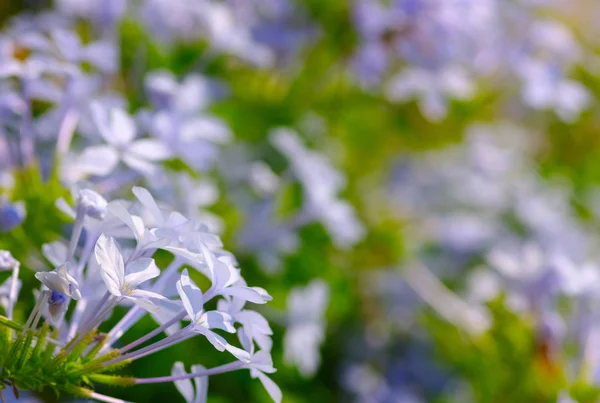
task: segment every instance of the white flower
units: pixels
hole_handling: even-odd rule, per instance
[[[160,248],[167,245],[172,241],[168,238],[159,238],[153,234],[150,230],[147,229],[141,217],[132,214],[119,202],[109,203],[108,209],[110,213],[127,226],[131,231],[137,242],[137,248],[141,250],[153,248]]]
[[[242,279],[239,269],[233,266],[233,262],[228,262],[225,257],[219,258],[212,254],[208,254],[207,263],[210,273],[210,277],[212,285],[209,291],[217,295],[237,297],[246,301],[259,304],[263,304],[273,299],[267,291],[259,287],[248,287]]]
[[[208,376],[198,376],[200,377],[195,377],[193,383],[191,379],[186,379],[174,381],[176,387],[182,395],[187,403],[206,403],[207,399],[208,385]],[[176,362],[173,367],[171,372],[173,376],[185,375],[186,373],[184,365],[182,362]],[[201,365],[193,365],[191,368],[191,373],[196,373],[206,369]]]
[[[250,374],[253,379],[258,378],[265,388],[267,392],[276,403],[280,403],[282,398],[282,393],[280,389],[265,373],[273,373],[277,370],[273,366],[272,359],[269,353],[265,351],[259,351],[252,355],[251,362],[245,366],[250,370]]]
[[[71,298],[78,300],[82,297],[79,289],[79,285],[75,279],[68,273],[71,264],[67,262],[59,266],[55,270],[48,272],[39,272],[35,274],[35,277],[45,285],[49,289]]]
[[[14,258],[10,252],[5,250],[0,250],[0,271],[5,271],[12,270],[20,265],[18,261]]]
[[[173,211],[166,215],[161,210],[151,194],[147,189],[139,187],[134,187],[132,190],[135,196],[139,201],[150,213],[154,221],[154,227],[153,234],[160,238],[161,237],[167,237],[173,239],[177,239],[181,233],[189,232],[193,227],[193,223],[178,212]]]
[[[132,169],[148,175],[155,171],[155,164],[170,157],[169,149],[161,142],[155,139],[143,139],[135,140],[136,130],[134,121],[125,111],[115,108],[108,111],[99,104],[95,102],[92,106],[92,113],[95,125],[107,144],[88,147],[79,158],[78,165],[84,171],[94,175],[105,176],[112,172],[121,160]]]
[[[98,220],[103,220],[107,212],[107,202],[101,195],[94,191],[90,189],[81,189],[77,198],[77,207],[82,209],[85,215],[89,216]]]
[[[305,377],[313,375],[316,371],[320,362],[319,348],[325,337],[325,327],[324,316],[329,298],[329,289],[326,283],[321,280],[314,280],[304,288],[296,288],[291,291],[288,298],[288,317],[289,323],[284,340],[284,356],[286,363],[297,365],[300,372]]]
[[[129,233],[127,232],[123,222],[110,212],[110,207],[120,202],[114,201],[108,202],[104,207],[103,198],[93,190],[85,189],[80,189],[73,187],[71,191],[72,197],[76,200],[76,204],[75,208],[71,207],[63,197],[56,200],[56,207],[65,214],[73,219],[77,220],[77,209],[81,208],[84,215],[83,226],[87,231],[98,234],[103,233],[118,237],[127,237]]]
[[[402,71],[393,77],[387,88],[386,95],[391,101],[402,102],[414,98],[418,98],[422,113],[429,119],[436,122],[446,117],[448,110],[448,99],[453,98],[463,100],[468,100],[472,98],[475,92],[475,86],[468,74],[459,66],[445,66],[440,70],[430,70],[422,68],[412,67]]]
[[[226,312],[232,317],[234,321],[241,324],[242,328],[238,330],[238,336],[245,350],[249,352],[254,351],[254,341],[262,351],[271,351],[272,346],[272,342],[271,338],[272,332],[267,320],[259,313],[255,311],[243,309],[246,300],[234,297],[226,297],[226,299],[222,299],[218,301],[217,308],[220,311]]]
[[[337,195],[344,188],[346,181],[343,175],[332,167],[328,160],[323,156],[306,148],[302,143],[298,135],[290,129],[280,128],[270,134],[271,141],[275,147],[288,158],[295,175],[302,184],[306,197],[305,213],[313,219],[319,220],[326,228],[336,246],[342,248],[348,248],[359,242],[364,236],[366,231],[358,219],[354,210],[349,203],[339,199]]]
[[[0,286],[0,306],[2,306],[8,314],[9,307],[11,306],[11,302],[19,294],[22,284],[21,280],[17,280],[15,287],[16,292],[11,296],[11,291],[13,287],[12,280],[9,276]]]
[[[245,351],[228,343],[225,339],[210,329],[221,329],[233,334],[236,331],[231,322],[232,320],[231,316],[225,312],[215,311],[203,311],[204,298],[202,292],[197,286],[189,277],[187,270],[186,268],[181,275],[180,279],[177,283],[177,289],[184,307],[192,322],[192,330],[197,333],[204,335],[207,339],[217,350],[222,351],[227,350],[237,358],[244,362],[250,362],[250,355]]]
[[[140,258],[131,262],[125,267],[123,257],[114,239],[103,234],[97,241],[95,249],[95,255],[101,269],[102,278],[108,290],[112,295],[130,300],[145,309],[152,311],[160,309],[151,299],[163,300],[167,298],[153,292],[142,290],[135,288],[140,284],[158,276],[160,272],[153,259],[149,258]],[[128,274],[124,274],[127,270]]]

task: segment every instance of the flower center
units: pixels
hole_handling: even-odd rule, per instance
[[[53,290],[48,301],[49,304],[54,305],[62,305],[67,299],[67,297],[63,294],[59,292]]]

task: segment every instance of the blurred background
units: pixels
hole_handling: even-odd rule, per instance
[[[1,38],[64,23],[87,44],[100,36],[115,45],[116,68],[101,77],[102,95],[124,105],[151,134],[160,136],[160,125],[143,119],[150,105],[160,105],[166,82],[180,82],[181,111],[193,104],[203,111],[202,145],[164,164],[175,172],[195,172],[179,208],[199,216],[222,235],[226,247],[237,256],[247,282],[266,288],[274,301],[260,310],[274,329],[275,382],[283,389],[283,402],[437,402],[600,402],[600,103],[600,4],[592,0],[60,0],[0,2]],[[41,245],[65,231],[66,221],[53,211],[56,198],[68,192],[68,183],[45,181],[43,154],[41,176],[0,176],[0,248],[10,250],[27,267],[37,271],[48,264],[40,254]],[[136,362],[126,370],[139,376],[163,376],[176,361],[210,366],[222,363],[222,355],[195,339]],[[210,377],[209,402],[269,402],[267,393],[244,373]],[[134,402],[183,401],[172,384],[158,384],[100,391]],[[55,127],[49,116],[53,101],[39,100],[32,109],[44,143]],[[145,185],[168,199],[170,181],[157,177]],[[156,327],[147,317],[136,330],[122,339],[125,344]],[[62,177],[76,182],[80,171],[68,171]],[[10,158],[0,152],[0,174]],[[107,188],[119,195],[119,185],[107,183]],[[27,306],[18,315],[26,319]]]

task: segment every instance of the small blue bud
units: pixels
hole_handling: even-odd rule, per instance
[[[49,304],[54,305],[61,305],[65,302],[67,301],[67,297],[63,294],[59,292],[53,290],[48,301]]]

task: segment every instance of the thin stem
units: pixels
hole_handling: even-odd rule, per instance
[[[104,316],[119,302],[118,298],[107,292],[103,298],[98,304],[94,313],[90,318],[86,324],[79,329],[78,335],[76,339],[67,347],[66,351],[69,352],[73,350],[85,337],[89,332],[93,329],[102,321]],[[101,314],[93,315],[105,305],[107,306],[99,313]]]
[[[18,278],[20,266],[18,263],[13,269],[10,291],[9,292],[9,301],[7,309],[7,318],[12,319],[14,307],[17,297],[17,292]]]
[[[84,313],[89,301],[83,298],[77,302],[70,325],[69,330],[67,334],[67,339],[72,339],[75,335],[77,331],[78,326]]]
[[[135,360],[157,352],[188,339],[197,335],[196,333],[188,330],[189,329],[183,329],[183,330],[173,335],[167,337],[151,345],[136,351],[120,356],[103,364],[104,367],[126,360]]]
[[[215,375],[238,370],[244,369],[246,364],[240,361],[236,361],[209,369],[191,373],[187,374],[170,376],[149,378],[139,378],[135,380],[135,384],[151,384],[158,383],[171,382],[188,379],[207,376]]]
[[[78,203],[74,225],[68,249],[67,257],[67,261],[73,260],[74,253],[82,231],[83,227],[83,222],[85,218],[85,213],[82,207]]]
[[[98,314],[104,307],[108,301],[112,294],[111,294],[107,291],[103,296],[97,303],[93,310],[86,321],[85,321],[79,329],[79,333],[82,333],[82,330],[87,328],[95,319]]]
[[[121,399],[115,398],[95,392],[90,392],[87,396],[102,402],[111,403],[130,403],[126,401]]]
[[[140,345],[146,341],[154,337],[170,327],[171,326],[185,318],[187,313],[184,309],[182,312],[166,323],[149,333],[137,340],[131,343],[120,349],[122,353],[126,352]]]
[[[37,314],[41,307],[42,302],[44,301],[46,296],[48,292],[47,290],[43,290],[40,294],[32,311],[22,330],[22,334],[27,331],[27,330],[37,315]]]
[[[94,250],[94,247],[100,235],[88,233],[87,231],[84,247],[77,264],[75,271],[75,277],[78,282],[82,282],[83,278],[83,271],[85,266]]]
[[[115,342],[130,328],[137,323],[138,320],[141,319],[146,312],[138,305],[133,306],[127,313],[110,331],[107,336],[109,340],[105,347],[105,349],[109,348]],[[177,270],[183,263],[182,259],[176,256],[169,266],[165,269],[160,277],[152,286],[151,291],[161,293],[164,282],[171,276],[173,271]]]
[[[49,293],[45,293],[45,294],[42,298],[42,303],[40,308],[34,320],[32,325],[32,329],[35,331],[37,327],[39,321],[41,317],[44,310],[44,307],[46,303],[49,296]]]

